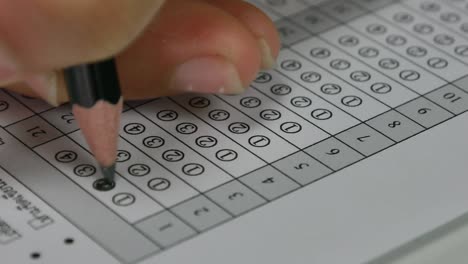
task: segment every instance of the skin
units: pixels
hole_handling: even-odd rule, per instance
[[[206,58],[224,65],[233,65],[243,87],[247,87],[260,69],[270,67],[278,54],[280,46],[279,37],[271,20],[257,8],[240,0],[140,0],[136,1],[120,0],[71,0],[67,1],[55,0],[0,0],[0,81],[0,85],[17,92],[30,96],[39,96],[47,99],[48,82],[43,81],[52,74],[57,77],[57,98],[60,103],[68,101],[61,77],[61,69],[76,64],[94,61],[115,56],[125,99],[142,99],[173,95],[186,92],[199,92],[185,89],[175,89],[173,80],[180,65],[198,58]],[[219,88],[221,81],[202,91],[211,93],[223,92]],[[2,65],[2,49],[10,63]],[[268,52],[266,57],[265,46]]]

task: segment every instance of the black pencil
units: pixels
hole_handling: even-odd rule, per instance
[[[65,79],[74,115],[83,134],[94,156],[101,167],[101,171],[106,179],[114,182],[115,168],[115,164],[118,141],[118,135],[123,102],[120,86],[118,74],[114,59],[110,59],[96,63],[81,65],[68,68],[64,72]]]

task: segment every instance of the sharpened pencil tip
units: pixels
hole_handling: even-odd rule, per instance
[[[115,169],[116,165],[114,163],[113,165],[106,167],[101,167],[101,170],[104,177],[106,179],[113,182],[115,177]]]

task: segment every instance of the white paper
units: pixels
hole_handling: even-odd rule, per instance
[[[116,186],[108,191],[99,191],[93,186],[101,177],[91,154],[73,118],[69,105],[53,108],[40,101],[0,90],[0,252],[4,263],[85,263],[183,263],[192,260],[196,263],[283,263],[288,259],[295,263],[362,263],[380,255],[464,213],[467,197],[457,188],[465,183],[466,162],[453,165],[454,160],[466,158],[466,113],[468,106],[468,1],[384,0],[322,1],[308,0],[251,0],[253,4],[264,10],[277,25],[283,42],[276,69],[260,72],[246,92],[237,96],[191,95],[128,103],[122,116]],[[435,200],[428,199],[430,194],[453,188],[454,192]],[[391,200],[392,193],[415,200],[407,205],[403,199]],[[449,169],[448,176],[439,174],[437,161]],[[402,213],[419,207],[421,214]],[[385,203],[366,204],[374,198]],[[426,220],[418,225],[416,219],[424,215]],[[445,185],[438,181],[438,176],[447,178]],[[429,155],[431,142],[436,152]],[[354,246],[346,238],[354,238]],[[417,182],[424,186],[419,192]],[[292,216],[292,226],[286,227]],[[380,230],[385,224],[390,230]],[[441,203],[434,209],[434,201]],[[314,246],[309,251],[304,245]]]

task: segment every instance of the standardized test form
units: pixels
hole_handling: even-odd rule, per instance
[[[145,101],[127,102],[122,116],[116,182],[112,186],[103,180],[67,104],[54,108],[38,100],[0,90],[0,263],[18,263],[139,263],[367,263],[467,213],[468,206],[468,0],[347,0],[343,1],[289,0],[250,0],[272,18],[280,33],[283,45],[275,69],[259,73],[246,92],[235,96],[193,94]]]

